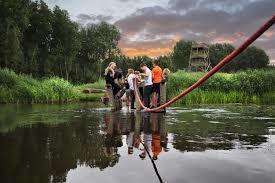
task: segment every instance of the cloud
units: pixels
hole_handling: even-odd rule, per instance
[[[106,22],[111,20],[114,18],[111,16],[98,15],[88,14],[81,14],[77,15],[77,20],[80,24],[84,25],[88,23],[94,23],[103,21]]]
[[[170,0],[168,3],[168,7],[173,10],[187,10],[191,8],[193,8],[197,5],[198,1],[190,0],[192,1],[188,0]]]
[[[237,2],[230,0],[201,0],[197,1],[181,0],[170,0],[167,5],[167,7],[159,6],[154,6],[142,8],[130,15],[115,22],[115,25],[119,27],[122,33],[122,38],[120,46],[123,48],[127,48],[128,52],[132,49],[142,50],[143,53],[147,48],[152,57],[158,55],[153,50],[153,48],[169,48],[171,49],[176,41],[181,38],[209,43],[218,42],[225,42],[234,44],[236,46],[240,44],[273,14],[275,9],[275,1],[271,0],[241,0]],[[273,28],[263,36],[264,39],[256,42],[256,45],[266,49],[272,58],[275,59],[275,50],[274,52],[275,42],[274,37],[275,33],[275,29]],[[168,50],[166,49],[162,53],[162,49],[159,49],[159,55],[161,55]],[[140,54],[140,52],[131,50],[131,56],[135,53]],[[166,47],[162,46],[164,42],[167,46]]]

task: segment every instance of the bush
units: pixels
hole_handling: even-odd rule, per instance
[[[65,102],[77,99],[77,94],[74,90],[72,85],[66,80],[55,77],[43,80],[36,80],[29,76],[25,75],[17,75],[12,71],[5,69],[0,71],[0,102],[3,103],[39,103],[46,102],[44,103],[61,102]]]
[[[189,94],[185,97],[179,103],[185,104],[204,103],[258,103],[263,101],[267,102],[268,100],[263,100],[264,97],[273,96],[272,93],[275,93],[275,72],[271,70],[255,70],[253,71],[249,71],[234,73],[235,74],[218,73],[214,75],[197,89]],[[171,74],[168,82],[167,89],[168,97],[171,98],[177,95],[182,91],[192,85],[204,75],[204,73],[186,72],[182,71],[178,71],[178,72]]]

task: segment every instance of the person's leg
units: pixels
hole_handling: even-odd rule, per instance
[[[144,89],[144,105],[147,107],[149,107],[149,99],[150,95],[148,86],[145,86]]]
[[[152,98],[151,107],[157,107],[158,99],[159,95],[158,94],[158,84],[156,83],[153,84],[152,93]]]
[[[130,90],[131,102],[131,109],[134,109],[135,99],[135,95],[134,90]]]
[[[129,106],[130,98],[130,90],[128,88],[126,91],[126,106]]]
[[[157,105],[161,104],[160,103],[160,83],[158,83],[156,88],[157,100]]]
[[[143,100],[143,87],[139,87],[140,97],[141,100]]]
[[[144,93],[143,102],[146,107],[147,107],[148,99],[147,92],[148,94],[147,89],[147,88],[145,85],[144,89]]]
[[[144,96],[145,104],[146,107],[150,107],[150,97],[152,93],[152,85],[148,86],[145,86]]]
[[[150,85],[149,88],[149,105],[150,103],[152,93],[153,85]]]

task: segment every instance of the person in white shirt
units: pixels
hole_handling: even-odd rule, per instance
[[[149,108],[150,106],[150,97],[152,93],[153,82],[152,81],[152,73],[150,69],[149,69],[145,63],[142,63],[140,66],[141,70],[142,70],[145,72],[141,74],[144,78],[144,98],[143,96],[144,101],[144,105]]]
[[[129,74],[127,78],[127,79],[129,86],[130,91],[131,103],[131,109],[135,109],[134,105],[135,101],[135,96],[134,85],[134,81],[133,81],[135,77],[134,70],[132,69],[128,69],[128,74]]]

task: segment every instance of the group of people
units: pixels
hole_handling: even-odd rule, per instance
[[[131,105],[131,109],[135,109],[135,96],[134,79],[136,79],[138,88],[140,95],[141,100],[143,100],[144,105],[149,108],[153,108],[157,107],[160,103],[160,85],[163,79],[163,72],[159,65],[158,60],[153,62],[153,68],[151,71],[145,63],[140,64],[140,70],[144,72],[141,73],[131,68],[127,70],[128,72],[124,81],[122,79],[122,73],[116,70],[116,63],[111,62],[105,70],[105,74],[106,86],[112,89],[114,98],[118,99],[122,97],[126,91],[127,98],[130,95]]]
[[[152,114],[146,113],[140,113],[136,114],[132,113],[128,114],[127,118],[121,117],[114,113],[105,114],[103,119],[104,123],[104,132],[105,136],[104,141],[105,144],[104,149],[105,154],[109,157],[119,157],[118,152],[118,148],[124,146],[122,145],[127,145],[127,149],[128,155],[138,154],[142,161],[148,156],[154,160],[157,160],[160,154],[167,152],[170,150],[168,146],[168,132],[165,123],[163,114],[153,113]],[[126,139],[126,144],[122,143],[124,138]]]

